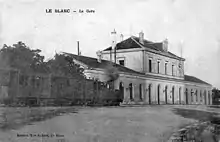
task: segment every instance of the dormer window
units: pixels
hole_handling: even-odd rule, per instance
[[[118,57],[117,59],[117,63],[122,66],[125,66],[125,57]]]
[[[125,64],[124,60],[119,60],[119,64],[123,66],[125,66]]]

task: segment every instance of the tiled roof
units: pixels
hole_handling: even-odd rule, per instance
[[[189,82],[203,84],[212,86],[210,84],[195,77],[194,76],[184,75],[184,80],[176,79],[168,77],[159,76],[155,75],[146,75],[146,77],[148,77],[152,78],[165,80],[176,81],[184,81]]]
[[[63,53],[66,55],[68,55],[81,62],[89,66],[89,67],[96,68],[105,69],[110,65],[112,65],[112,62],[105,60],[101,60],[101,62],[97,62],[99,61],[95,58],[85,56],[81,56],[80,54],[80,56],[73,54],[67,53]],[[131,73],[137,74],[144,75],[143,73],[139,72],[133,70],[117,64],[114,66],[119,70],[117,71]]]
[[[186,81],[198,83],[203,84],[210,85],[210,84],[195,77],[194,76],[184,75],[184,80]]]
[[[132,41],[132,37],[129,38],[121,42],[117,43],[116,48],[117,50],[126,49],[137,48],[141,48],[133,39]],[[110,47],[104,50],[102,51],[107,51],[112,49],[112,47]]]
[[[105,60],[101,60],[101,63],[95,58],[84,56],[79,56],[74,54],[62,52],[66,55],[70,56],[79,61],[87,65],[92,68],[96,68],[105,69],[110,65],[112,64],[112,62]],[[182,81],[179,79],[174,79],[167,77],[163,77],[152,75],[145,75],[144,73],[138,72],[123,66],[116,64],[115,67],[119,70],[117,71],[122,72],[134,74],[141,75],[146,77],[155,78],[166,80]],[[193,82],[203,84],[210,85],[210,84],[195,77],[194,76],[184,75],[184,81],[191,82]]]
[[[142,48],[141,46],[145,47],[146,49],[150,49],[154,51],[156,51],[165,56],[167,56],[179,59],[184,59],[180,57],[168,51],[169,52],[165,52],[162,47],[163,45],[163,43],[161,42],[152,42],[144,39],[144,43],[143,44],[139,42],[139,38],[134,36],[131,36],[131,37],[121,42],[120,42],[116,45],[116,49],[119,50],[124,49],[141,48]],[[107,51],[112,49],[112,47],[107,48],[102,51]]]

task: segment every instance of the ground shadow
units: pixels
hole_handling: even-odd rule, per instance
[[[214,105],[216,106],[212,105],[214,106],[208,106],[211,108],[220,108],[220,106]]]
[[[200,142],[201,140],[205,142],[218,142],[220,139],[219,140],[220,124],[220,118],[218,113],[202,111],[198,110],[194,110],[178,108],[174,108],[172,111],[176,114],[181,116],[185,118],[195,119],[196,120],[210,122],[208,125],[200,125],[197,127],[191,127],[186,135],[184,134],[188,141],[189,140],[193,140],[196,142]],[[207,131],[209,132],[204,132],[205,129],[209,130]],[[208,128],[210,129],[207,129]]]
[[[26,116],[18,115],[14,117],[12,118],[14,119],[7,119],[5,121],[0,124],[0,129],[1,131],[5,131],[13,129],[18,129],[24,126],[25,125],[33,125],[34,122],[38,122],[43,121],[54,118],[54,117],[62,115],[69,113],[78,113],[78,109],[74,108],[57,108],[59,109],[54,108],[56,109],[46,111],[42,113],[40,110],[37,112],[31,112]],[[6,118],[8,117],[9,118],[11,116],[6,116]],[[8,115],[10,115],[9,113]]]
[[[179,108],[175,108],[171,110],[176,114],[181,116],[185,118],[196,119],[194,120],[204,121],[208,121],[215,124],[220,124],[220,118],[218,116],[219,114],[218,113],[210,112],[209,112],[198,110],[185,109]]]

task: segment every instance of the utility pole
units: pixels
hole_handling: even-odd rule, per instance
[[[112,63],[112,48],[110,48],[110,60]]]
[[[115,58],[114,62],[116,65],[116,47],[115,45],[114,52],[114,56],[115,54],[114,60]]]
[[[20,80],[20,72],[18,68],[17,73],[17,82],[18,80],[17,85],[17,97],[21,96],[20,95],[19,92],[20,82],[19,78]]]
[[[131,23],[129,28],[131,29],[129,29],[130,31],[129,30],[130,34],[129,32],[130,36],[132,36],[133,28]]]
[[[182,54],[182,46],[181,44],[180,50],[181,54],[181,59],[183,55]]]
[[[183,42],[185,41],[181,40],[180,43],[180,53],[182,59],[183,57]],[[181,65],[181,70],[180,68],[181,72],[181,75],[185,76],[184,75],[184,62],[182,62]]]
[[[181,59],[183,55],[182,56],[183,52],[183,40],[181,40],[180,43],[180,49]]]
[[[115,28],[113,32],[111,32],[112,38],[112,49],[114,53],[114,62],[113,65],[114,63],[113,67],[113,69],[115,64],[116,66],[116,34],[117,34],[115,30]],[[113,90],[115,90],[115,80],[113,80]]]

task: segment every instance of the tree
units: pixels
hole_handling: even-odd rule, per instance
[[[220,104],[220,100],[219,102],[220,96],[220,90],[216,88],[214,88],[212,89],[213,97],[213,104]]]
[[[68,98],[70,99],[74,97],[74,95],[73,95],[76,90],[80,90],[79,87],[80,83],[84,83],[85,79],[84,81],[85,77],[83,72],[84,70],[80,66],[74,63],[72,58],[70,56],[66,56],[62,54],[55,54],[54,58],[50,60],[46,63],[48,68],[49,68],[49,71],[53,76],[51,83],[53,89],[52,90],[54,96],[56,96],[57,101],[63,100],[63,98]]]
[[[83,78],[85,77],[83,71],[84,73],[84,69],[79,66],[81,65],[76,64],[73,62],[73,58],[69,56],[66,56],[62,54],[55,54],[54,59],[49,60],[46,64],[46,65],[48,68],[50,73],[54,74],[54,75],[70,77],[79,77]]]
[[[50,60],[46,62],[44,60],[44,56],[40,55],[41,51],[40,49],[34,49],[36,50],[31,49],[22,42],[21,41],[11,46],[9,46],[5,44],[1,50],[0,48],[0,68],[14,68],[19,70],[24,73],[50,73],[63,76],[77,76],[84,77],[83,73],[83,69],[78,65],[74,63],[72,58],[71,57],[60,54],[56,54],[53,59]]]
[[[44,56],[41,56],[40,54],[41,50],[39,49],[33,50],[28,47],[22,42],[21,41],[11,46],[9,46],[5,44],[1,50],[0,50],[1,64],[0,62],[1,68],[7,67],[8,68],[14,68],[18,69],[22,72],[38,72],[36,71],[43,72],[41,71],[45,72],[46,70],[44,63]]]
[[[23,93],[21,95],[25,96],[30,95],[29,93],[35,89],[39,89],[35,91],[41,91],[41,89],[46,87],[39,87],[44,85],[48,86],[57,85],[58,91],[61,95],[65,93],[68,95],[72,92],[67,90],[73,86],[67,85],[71,83],[70,82],[69,77],[80,80],[84,79],[83,69],[78,65],[74,63],[71,57],[60,54],[56,54],[52,60],[46,61],[44,60],[44,56],[40,55],[41,51],[40,49],[31,49],[22,42],[19,42],[10,46],[5,44],[1,50],[0,48],[0,72],[0,82],[2,86],[2,78],[7,76],[1,72],[4,72],[8,73],[8,70],[4,70],[5,68],[18,70],[20,73],[19,79],[14,81],[15,82],[19,81],[20,84],[26,86],[18,90]],[[58,76],[58,81],[51,81],[51,78],[49,78],[49,74],[51,75]],[[13,80],[13,77],[9,75],[9,80]],[[49,79],[44,80],[45,74]],[[25,93],[22,92],[22,89],[26,89],[29,91],[24,91]],[[9,96],[13,96],[15,94],[11,93],[13,94]],[[40,72],[41,76],[38,76]],[[57,77],[53,77],[53,79]],[[66,82],[66,87],[65,85]]]
[[[111,82],[117,80],[119,76],[119,72],[117,68],[117,65],[116,64],[108,63],[105,68],[105,73],[106,73],[108,77],[108,81],[106,82]]]

